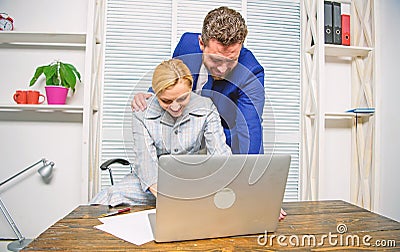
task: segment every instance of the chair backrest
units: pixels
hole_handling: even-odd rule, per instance
[[[115,163],[118,163],[124,165],[130,165],[130,172],[132,172],[132,166],[129,161],[128,161],[124,159],[118,158],[116,159],[110,159],[106,161],[102,164],[101,163],[100,169],[103,170],[108,170],[109,172],[111,183],[111,185],[114,185],[114,181],[111,168],[110,166]]]

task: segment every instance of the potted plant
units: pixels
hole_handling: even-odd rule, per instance
[[[46,87],[45,87],[48,104],[65,104],[66,98],[70,88],[74,93],[77,79],[81,82],[81,75],[73,65],[59,61],[57,60],[48,65],[41,66],[37,67],[34,75],[30,82],[30,86],[34,85],[40,76],[44,74],[46,78]]]

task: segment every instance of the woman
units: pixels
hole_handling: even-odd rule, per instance
[[[147,110],[143,112],[139,111],[133,114],[133,139],[135,166],[135,172],[127,175],[122,181],[106,190],[99,193],[91,202],[95,204],[105,204],[113,206],[121,204],[138,205],[154,205],[157,187],[158,156],[165,154],[199,154],[205,146],[208,155],[230,155],[231,151],[226,141],[218,112],[211,100],[191,92],[193,83],[193,79],[190,70],[181,60],[172,59],[163,62],[157,66],[153,74],[152,87],[156,95],[147,101]]]

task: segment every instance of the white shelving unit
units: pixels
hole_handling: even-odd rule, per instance
[[[28,237],[34,237],[77,205],[87,203],[93,187],[91,178],[98,168],[98,108],[100,103],[102,78],[104,10],[105,1],[97,0],[54,2],[39,0],[34,3],[18,0],[1,2],[0,8],[15,18],[15,31],[0,31],[0,55],[7,59],[0,72],[0,127],[2,131],[2,150],[11,149],[5,165],[17,171],[33,159],[40,158],[56,159],[56,173],[50,186],[38,181],[34,183],[36,176],[30,176],[22,183],[0,193],[9,208],[16,210],[13,214],[16,221]],[[74,64],[81,74],[82,83],[78,83],[76,92],[68,98],[66,105],[30,104],[15,104],[12,98],[14,92],[19,89],[35,89],[44,93],[44,80],[40,81],[30,88],[29,81],[36,67],[40,64],[47,64],[56,59]],[[33,225],[31,220],[37,218],[30,215],[29,210],[23,210],[13,198],[19,198],[21,187],[26,191],[32,191],[40,204],[36,210],[45,214],[42,219],[39,215]],[[1,173],[5,176],[16,172],[3,167]],[[3,228],[4,222],[0,217],[0,237],[4,238]],[[24,161],[20,163],[10,161],[19,157]],[[55,205],[59,206],[48,214],[45,209],[53,209]],[[66,11],[59,12],[58,7]],[[13,139],[8,135],[16,135]],[[70,16],[73,10],[74,16]],[[41,196],[44,202],[40,201]]]
[[[348,0],[336,1],[348,6],[350,10],[351,22],[351,46],[324,44],[324,0],[302,0],[302,73],[302,125],[303,131],[302,176],[302,200],[316,200],[321,199],[321,189],[325,186],[321,179],[321,174],[334,174],[337,167],[329,163],[336,158],[326,156],[333,154],[327,152],[328,139],[332,140],[335,130],[342,134],[351,136],[350,145],[351,157],[346,167],[339,167],[348,172],[350,178],[345,177],[341,180],[348,184],[338,186],[349,188],[351,202],[372,210],[374,203],[375,169],[374,162],[374,151],[375,133],[374,124],[375,118],[374,114],[354,113],[345,113],[347,109],[362,107],[375,107],[374,89],[375,85],[375,70],[374,47],[375,35],[374,0]],[[342,64],[351,69],[351,77],[348,82],[345,90],[341,91],[344,97],[351,97],[348,106],[336,111],[331,111],[332,104],[335,100],[330,97],[335,94],[327,93],[334,80],[327,79],[327,72],[332,61],[336,64]],[[345,147],[346,142],[334,148]],[[336,101],[341,102],[342,97],[338,96]],[[330,192],[338,188],[330,188]],[[328,131],[331,135],[327,138]],[[331,129],[331,125],[336,126]],[[339,155],[336,159],[341,159]]]
[[[101,66],[102,52],[100,38],[102,37],[103,27],[104,4],[103,1],[88,0],[87,26],[87,32],[57,32],[25,31],[2,31],[0,34],[0,48],[19,48],[19,46],[28,46],[42,48],[53,48],[73,50],[84,50],[85,54],[85,63],[83,75],[84,91],[84,96],[83,101],[79,102],[83,105],[61,105],[57,106],[51,105],[28,105],[0,104],[0,117],[2,112],[16,112],[20,111],[47,112],[62,112],[66,114],[78,113],[83,115],[83,143],[84,157],[82,161],[82,167],[87,167],[91,164],[97,165],[90,150],[94,149],[93,145],[98,143],[96,143],[97,126],[91,122],[97,121],[97,110],[100,89],[98,87],[101,76],[101,72],[98,71]],[[88,187],[82,193],[84,198],[88,198]],[[90,178],[85,174],[86,182]],[[18,113],[14,114],[18,119]],[[39,115],[38,120],[41,120]]]

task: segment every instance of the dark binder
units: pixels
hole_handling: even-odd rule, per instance
[[[333,8],[332,3],[331,1],[324,1],[324,25],[325,43],[328,44],[332,44],[333,42],[333,31],[332,24],[333,26],[332,15],[333,13],[332,6]]]
[[[341,15],[342,25],[342,45],[345,45],[350,46],[350,15],[344,14]]]
[[[332,2],[333,10],[332,18],[333,22],[333,44],[336,44],[341,45],[342,43],[342,32],[341,13],[341,4],[336,2]]]

